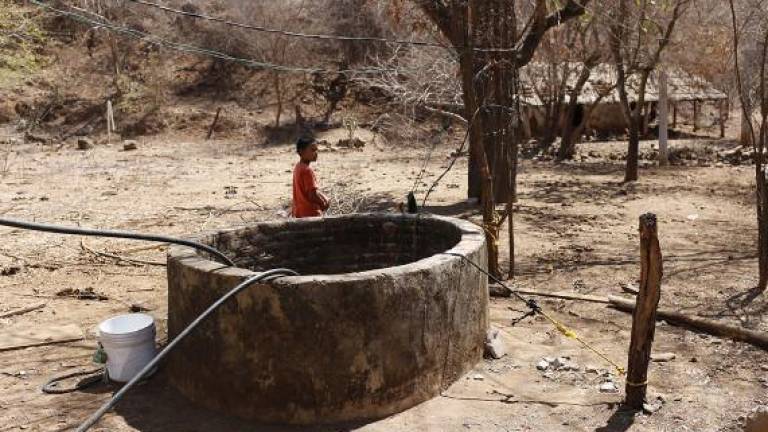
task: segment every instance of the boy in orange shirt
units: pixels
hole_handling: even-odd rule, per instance
[[[292,214],[295,218],[312,217],[322,216],[323,212],[329,208],[329,201],[318,189],[314,172],[310,167],[310,163],[315,162],[318,156],[318,146],[313,138],[303,137],[297,141],[296,146],[297,153],[299,154],[300,160],[295,166],[293,173],[293,199]]]

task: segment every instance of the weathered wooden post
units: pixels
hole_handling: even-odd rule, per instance
[[[111,143],[111,135],[115,130],[115,126],[113,108],[111,100],[107,100],[106,107],[106,112],[107,134],[107,143]]]
[[[720,131],[720,138],[724,138],[725,136],[725,123],[727,118],[725,112],[725,105],[723,100],[722,99],[719,103],[719,109]]]
[[[658,113],[658,130],[659,152],[658,156],[659,164],[662,166],[668,165],[668,102],[667,79],[666,71],[662,70],[659,74],[659,90]]]
[[[662,263],[662,256],[657,235],[657,219],[655,214],[647,213],[640,216],[639,223],[641,251],[641,279],[633,316],[630,347],[628,355],[628,370],[626,382],[626,403],[630,408],[641,410],[646,396],[648,373],[652,344],[655,332],[656,313],[660,296],[661,280],[663,272]]]
[[[693,100],[693,132],[697,132],[698,130],[698,125],[699,109],[699,105],[697,100]]]

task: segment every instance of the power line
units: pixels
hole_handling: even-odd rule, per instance
[[[369,42],[384,43],[398,45],[432,47],[461,50],[467,48],[462,46],[445,45],[440,43],[424,41],[418,41],[395,39],[391,39],[375,37],[340,35],[304,33],[271,28],[231,21],[220,17],[216,17],[195,12],[181,10],[145,0],[128,0],[128,1],[139,4],[162,10],[169,13],[216,22],[231,26],[254,31],[277,34],[284,36],[318,40],[349,41]],[[471,50],[478,52],[515,52],[516,48],[490,47],[475,47]]]
[[[435,42],[402,40],[373,37],[320,34],[313,34],[290,31],[259,26],[231,21],[223,18],[206,15],[199,13],[181,10],[144,0],[128,0],[128,1],[159,9],[169,13],[181,15],[199,19],[217,22],[227,25],[254,31],[277,34],[285,36],[312,39],[328,40],[351,41],[376,42],[403,45],[423,46],[445,48],[450,48],[452,47]]]
[[[60,15],[85,24],[106,29],[116,33],[144,41],[148,43],[182,52],[207,56],[244,65],[250,67],[281,72],[304,73],[333,73],[356,74],[376,74],[384,72],[396,72],[396,69],[378,68],[344,69],[339,70],[315,67],[304,67],[290,66],[266,62],[262,62],[251,59],[236,57],[222,52],[187,44],[170,41],[155,35],[101,20],[97,20],[77,13],[56,8],[39,0],[29,0],[32,4]]]

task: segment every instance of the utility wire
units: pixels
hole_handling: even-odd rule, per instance
[[[252,68],[282,72],[301,73],[323,73],[366,74],[376,74],[384,72],[396,72],[396,69],[379,68],[345,69],[339,70],[314,67],[304,67],[290,66],[237,57],[218,51],[187,44],[179,43],[167,40],[155,35],[119,25],[102,20],[98,20],[73,12],[60,9],[38,0],[29,0],[32,4],[78,22],[97,27],[104,28],[113,32],[147,42],[154,45],[182,52],[207,56],[244,65]]]
[[[462,50],[468,47],[448,45],[435,42],[392,39],[377,37],[304,33],[242,23],[228,20],[224,18],[207,15],[195,12],[181,10],[145,0],[127,0],[131,2],[162,10],[169,13],[216,22],[231,26],[254,31],[267,33],[278,34],[284,36],[318,40],[351,41],[384,43],[397,45],[410,46],[437,47],[437,48]],[[517,48],[496,48],[476,47],[471,50],[479,52],[514,52]]]
[[[219,23],[238,28],[259,32],[277,34],[289,37],[322,40],[371,42],[407,46],[433,47],[447,49],[464,50],[470,47],[449,45],[436,42],[414,40],[392,39],[377,37],[344,35],[322,34],[305,33],[261,26],[232,21],[225,18],[202,14],[197,12],[187,11],[145,0],[126,0],[135,3],[161,10],[165,12]],[[472,47],[471,50],[477,52],[516,52],[518,48],[510,47]],[[584,5],[584,11],[609,21],[618,22],[604,13],[600,13],[594,8]],[[630,28],[630,25],[622,24],[623,27]]]

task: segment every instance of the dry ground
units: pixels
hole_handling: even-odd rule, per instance
[[[518,286],[541,290],[571,290],[598,295],[619,294],[621,283],[631,283],[639,276],[637,222],[641,212],[657,212],[666,267],[661,306],[767,331],[764,296],[743,306],[743,295],[756,283],[755,224],[751,167],[676,167],[643,169],[638,183],[622,186],[622,163],[590,158],[587,162],[560,164],[524,161],[520,178],[520,200],[517,213]],[[499,361],[484,361],[440,397],[382,421],[325,430],[393,431],[697,431],[740,430],[740,417],[768,401],[765,381],[768,365],[764,352],[748,345],[699,334],[661,323],[657,327],[655,351],[675,352],[676,360],[651,365],[650,391],[664,397],[665,404],[655,415],[633,415],[617,410],[622,394],[599,393],[600,376],[584,372],[585,365],[608,366],[539,319],[528,319],[513,327],[509,322],[523,312],[523,306],[510,299],[492,299],[492,324],[500,329],[511,353]],[[0,185],[0,212],[11,217],[55,223],[180,235],[278,217],[288,201],[290,173],[295,156],[289,144],[268,147],[227,140],[202,141],[167,136],[140,141],[139,150],[125,153],[119,145],[99,145],[90,151],[29,145],[12,148]],[[163,261],[162,250],[130,251],[138,244],[126,241],[73,238],[1,228],[0,266],[20,271],[0,278],[0,312],[45,300],[45,309],[0,321],[0,328],[24,324],[55,325],[75,323],[89,333],[83,342],[0,352],[0,431],[63,431],[76,425],[113,393],[115,386],[60,396],[42,395],[40,387],[50,376],[90,365],[96,323],[139,302],[151,307],[163,335],[166,316],[166,284],[163,266],[121,263],[86,252],[83,247],[154,261]],[[392,210],[410,189],[429,149],[408,149],[379,144],[360,150],[323,151],[316,169],[320,180],[341,202],[364,198],[361,209]],[[195,408],[172,390],[160,374],[137,389],[101,423],[102,431],[274,431],[287,429],[253,426]],[[542,305],[613,359],[625,364],[631,317],[596,304],[543,300]],[[476,211],[464,204],[466,159],[462,157],[430,199],[428,211],[477,219]],[[546,377],[534,367],[543,356],[567,356],[582,366],[581,372],[559,372]],[[430,183],[448,162],[455,142],[445,142],[432,153],[423,182]],[[104,301],[80,300],[54,295],[65,288],[96,290],[110,298]],[[585,144],[581,151],[616,152],[623,144]]]

